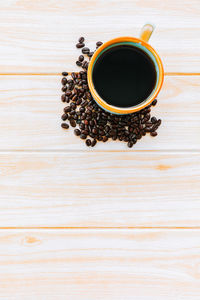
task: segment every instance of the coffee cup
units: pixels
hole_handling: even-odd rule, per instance
[[[150,105],[157,96],[162,86],[164,78],[164,74],[163,65],[160,57],[156,51],[149,45],[148,41],[154,29],[153,24],[145,24],[141,31],[140,38],[130,37],[121,37],[115,38],[104,43],[96,50],[91,59],[88,68],[88,83],[90,91],[94,99],[99,106],[110,113],[119,114],[128,114],[136,112]]]

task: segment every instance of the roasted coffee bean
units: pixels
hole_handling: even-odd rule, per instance
[[[73,102],[71,102],[70,105],[71,109],[75,110],[76,108],[76,104]]]
[[[158,125],[156,126],[160,126],[162,121],[160,120],[162,119],[159,119],[156,124]]]
[[[103,43],[100,41],[99,40],[96,44],[97,47],[101,46]]]
[[[86,125],[90,124],[89,123],[87,119],[85,120],[84,121],[85,126]]]
[[[67,80],[64,76],[61,81],[61,82],[63,86],[67,84]]]
[[[76,77],[76,74],[77,73],[73,72],[72,71],[71,76],[75,81]]]
[[[88,89],[88,85],[87,84],[83,84],[83,87],[86,91]]]
[[[67,129],[69,128],[69,125],[66,123],[62,123],[61,126],[62,128]]]
[[[82,102],[81,106],[83,107],[87,106],[88,102],[87,101],[83,101],[85,102]]]
[[[76,61],[77,66],[82,66],[82,62],[78,61]]]
[[[87,47],[84,47],[82,50],[83,55],[84,54],[88,54],[90,51],[91,50]]]
[[[156,117],[152,117],[151,120],[151,121],[153,124],[157,122],[157,121]]]
[[[94,53],[95,52],[89,52],[88,55],[88,57],[92,57]]]
[[[98,129],[96,127],[92,129],[92,133],[94,134],[98,134]]]
[[[72,127],[76,127],[76,121],[73,119],[71,119],[70,122],[70,124]]]
[[[108,141],[108,137],[106,136],[103,137],[103,142],[104,142]]]
[[[85,128],[85,124],[83,123],[81,123],[79,127],[80,127],[81,130],[84,130]]]
[[[81,113],[85,112],[85,108],[83,107],[81,107],[80,110]]]
[[[82,133],[81,132],[79,129],[75,129],[74,132],[75,135],[78,136]]]
[[[80,43],[80,42],[76,44],[76,47],[78,48],[82,48],[86,45],[84,43]]]
[[[66,88],[68,87],[64,86],[60,89],[64,92],[68,89]]]
[[[62,120],[64,121],[68,119],[68,114],[66,114],[64,113],[61,117]]]
[[[129,141],[127,145],[128,145],[129,148],[132,148],[134,143],[131,141]]]
[[[94,147],[95,146],[97,142],[96,142],[95,138],[93,141],[92,139],[91,146]]]
[[[157,132],[154,131],[149,134],[153,137],[157,136]]]
[[[154,99],[152,103],[152,104],[154,107],[157,103],[157,99]]]
[[[85,143],[86,143],[87,146],[91,146],[91,140],[89,139],[87,139]]]
[[[79,43],[83,43],[85,40],[85,38],[83,37],[81,37],[78,39]]]
[[[72,101],[76,101],[78,96],[76,94],[72,97]]]
[[[67,96],[66,95],[65,102],[67,103],[71,102],[70,101],[69,97]]]
[[[64,93],[61,97],[61,101],[64,102],[66,101],[66,95]]]
[[[88,135],[88,131],[86,130],[82,130],[81,133],[87,136]]]
[[[83,54],[82,56],[81,54],[78,59],[80,62],[83,62],[84,58]],[[80,73],[79,72],[79,74],[80,74]],[[81,77],[81,76],[80,75],[80,77]]]
[[[68,106],[64,108],[64,112],[66,113],[71,111],[71,107],[69,106]]]
[[[72,111],[68,114],[73,115],[75,115],[76,111],[75,113],[75,110],[70,110]]]
[[[83,134],[81,134],[80,137],[82,139],[86,139],[87,136]]]
[[[67,95],[68,97],[72,95],[72,92],[70,91],[66,91],[65,95],[66,93],[66,97]]]
[[[62,72],[62,76],[68,76],[68,72]]]

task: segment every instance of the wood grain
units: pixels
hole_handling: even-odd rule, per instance
[[[157,50],[163,60],[166,72],[200,72],[200,37],[199,32],[200,28],[199,15],[199,0],[192,0],[188,2],[187,0],[178,1],[170,0],[161,1],[155,0],[150,1],[146,0],[139,1],[127,0],[123,1],[119,0],[97,0],[93,1],[89,0],[84,1],[78,0],[69,1],[63,0],[58,1],[54,0],[33,1],[19,0],[9,0],[5,1],[1,1],[0,20],[1,31],[0,34],[1,45],[0,50],[0,70],[1,74],[25,73],[32,74],[32,73],[41,74],[59,73],[65,69],[71,71],[76,69],[75,62],[79,52],[74,46],[80,35],[84,35],[93,49],[97,40],[106,41],[114,37],[121,36],[138,36],[141,28],[145,22],[152,22],[157,26],[150,42]]]
[[[110,300],[114,299],[121,300],[128,299],[153,300],[158,299],[167,300],[178,299],[176,300],[199,299],[200,288],[199,283],[200,247],[200,238],[199,231],[193,230],[172,230],[168,231],[162,230],[61,230],[57,231],[51,230],[40,231],[32,230],[15,231],[5,230],[0,232],[0,261],[1,265],[0,274],[1,283],[0,288],[0,299],[6,300],[15,299],[25,300],[29,299],[48,300],[58,299],[63,300],[88,300],[101,299]]]
[[[11,153],[0,153],[0,227],[103,227],[192,227],[200,226],[200,204],[199,200],[200,190],[200,154],[190,153],[158,153],[144,152],[140,153],[128,152],[98,152],[38,153],[11,152]]]
[[[67,131],[60,128],[61,121],[60,117],[64,106],[60,99],[60,76],[0,76],[0,112],[1,116],[0,137],[1,141],[0,150],[63,150],[88,150],[83,141],[76,137],[73,132],[72,128]],[[154,138],[146,136],[136,144],[133,151],[142,150],[200,150],[200,103],[199,99],[200,91],[200,76],[166,76],[163,88],[159,96],[159,103],[156,107],[152,109],[152,114],[164,121],[158,131],[158,136]],[[98,143],[95,149],[109,151],[118,150],[129,151],[125,143],[112,141],[107,143]]]

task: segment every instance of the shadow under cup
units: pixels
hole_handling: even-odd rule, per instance
[[[154,49],[146,42],[136,38],[122,37],[124,38],[117,38],[113,40],[107,42],[97,49],[92,58],[89,65],[88,70],[88,84],[93,97],[97,104],[107,111],[118,114],[127,114],[135,112],[147,106],[154,100],[161,88],[163,81],[163,67],[160,58]],[[154,70],[155,77],[154,84],[152,84],[151,89],[148,94],[143,100],[138,102],[131,105],[131,101],[127,106],[120,106],[113,102],[111,104],[108,98],[107,100],[103,93],[101,93],[99,88],[94,79],[94,72],[95,68],[97,69],[99,63],[101,70],[101,75],[105,74],[103,67],[104,61],[109,54],[112,59],[112,52],[117,51],[114,49],[119,49],[119,54],[121,49],[134,49],[139,55],[143,55],[147,65],[148,61],[153,66]],[[116,85],[116,92],[119,88],[120,80],[112,82],[111,93]],[[107,76],[108,81],[104,80],[99,81],[99,85],[104,82],[105,89],[111,84],[109,80],[109,76]],[[119,74],[119,70],[118,73],[119,78],[122,76],[126,77],[128,74]],[[116,63],[116,73],[118,69],[118,65]],[[134,80],[134,76],[132,79],[132,85],[134,86],[133,82]],[[131,69],[129,74],[129,78],[131,75]],[[140,66],[140,62],[138,62],[138,66]],[[140,58],[136,57],[137,61]],[[103,62],[101,67],[101,61]],[[127,62],[129,61],[127,57]],[[109,74],[109,69],[107,71]],[[129,82],[130,87],[131,82]],[[134,93],[134,88],[132,92]],[[141,84],[143,83],[141,80]]]

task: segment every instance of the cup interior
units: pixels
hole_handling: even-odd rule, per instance
[[[143,41],[139,39],[133,38],[117,38],[102,45],[95,53],[94,57],[92,57],[88,70],[88,83],[93,96],[95,100],[101,107],[110,112],[115,113],[122,114],[131,113],[139,110],[151,103],[158,93],[161,87],[163,79],[163,70],[162,63],[158,55],[154,49],[150,45]],[[114,47],[121,46],[125,45],[131,46],[140,50],[147,55],[153,64],[155,69],[156,75],[156,79],[155,84],[151,92],[147,98],[138,104],[130,107],[118,107],[111,105],[106,102],[106,99],[102,99],[96,90],[92,80],[93,71],[95,64],[102,54],[106,51]]]

